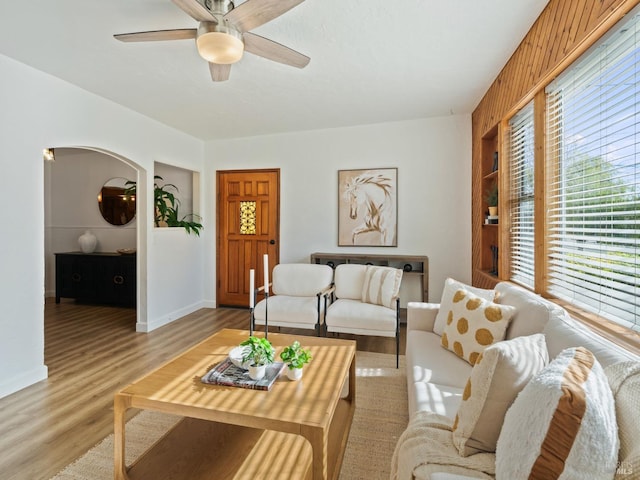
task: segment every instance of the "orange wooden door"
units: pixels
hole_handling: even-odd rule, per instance
[[[256,289],[264,284],[263,255],[269,254],[269,271],[279,262],[279,169],[269,170],[217,171],[217,302],[218,306],[249,306],[249,269],[255,269],[255,283]],[[268,276],[271,282],[271,270]]]

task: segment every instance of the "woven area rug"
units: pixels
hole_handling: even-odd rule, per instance
[[[395,368],[395,355],[364,352],[357,352],[356,409],[340,475],[340,480],[365,479],[389,479],[391,460],[396,442],[408,424],[408,413],[405,364],[402,356],[399,370]],[[178,421],[180,417],[147,411],[143,411],[127,422],[127,464],[130,464]],[[52,480],[113,480],[113,435],[110,435],[55,476]]]

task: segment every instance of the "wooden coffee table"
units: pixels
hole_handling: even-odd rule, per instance
[[[187,478],[191,480],[252,478],[333,479],[338,477],[355,409],[355,341],[312,337],[304,337],[272,333],[267,334],[278,356],[282,348],[297,339],[312,352],[313,360],[305,367],[302,381],[290,382],[283,373],[269,391],[201,384],[200,378],[214,365],[226,358],[230,350],[248,337],[249,331],[224,329],[117,393],[114,402],[115,479],[144,479]],[[125,465],[125,432],[126,412],[131,408],[158,411],[186,417],[130,466]]]

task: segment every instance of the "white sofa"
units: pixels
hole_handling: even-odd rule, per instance
[[[463,390],[472,370],[471,365],[441,345],[442,325],[434,325],[440,304],[410,302],[408,306],[406,355],[408,399],[410,424],[420,412],[428,411],[436,413],[453,420],[461,403]],[[564,309],[518,286],[502,281],[494,288],[497,294],[495,302],[516,307],[516,312],[509,323],[505,340],[541,332],[545,335],[550,362],[565,348],[583,346],[592,352],[603,367],[622,361],[640,361],[639,357],[600,336],[571,318]],[[486,476],[438,472],[438,467],[423,465],[413,471],[413,477],[433,480],[461,478],[488,478]],[[400,441],[393,459],[395,463],[402,446]],[[397,470],[397,464],[392,468]]]

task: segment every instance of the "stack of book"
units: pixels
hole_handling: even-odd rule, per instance
[[[496,215],[489,215],[486,217],[485,224],[498,224],[498,216]]]

